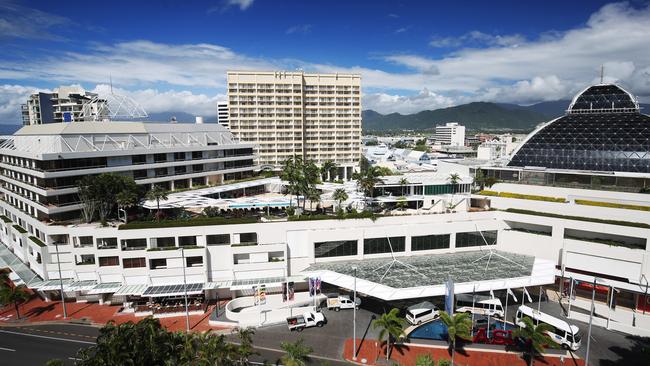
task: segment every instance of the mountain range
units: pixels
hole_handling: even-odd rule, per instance
[[[449,122],[457,122],[471,130],[506,130],[529,131],[539,124],[563,115],[572,101],[566,100],[559,100],[539,103],[527,106],[503,103],[476,102],[445,108],[423,111],[412,114],[405,114],[393,113],[384,115],[372,110],[363,110],[362,115],[364,132],[373,131],[408,130],[432,130],[435,126]],[[642,112],[650,110],[650,104],[641,104]]]

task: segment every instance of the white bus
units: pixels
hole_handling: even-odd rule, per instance
[[[527,306],[523,305],[519,307],[516,316],[515,323],[520,326],[524,326],[521,320],[524,316],[528,316],[535,322],[544,323],[550,325],[554,330],[547,332],[549,337],[564,348],[574,351],[578,350],[581,344],[581,336],[582,336],[578,327],[570,324],[564,320],[557,318],[545,313],[535,310]]]
[[[423,302],[418,304],[413,305],[407,308],[406,318],[409,323],[414,325],[418,325],[424,322],[435,319],[439,316],[439,311],[436,306],[429,302]]]
[[[472,295],[468,294],[458,294],[456,297],[456,312],[462,312],[493,317],[502,318],[504,317],[504,310],[501,301],[497,298],[493,298],[481,295],[474,295],[474,300]]]

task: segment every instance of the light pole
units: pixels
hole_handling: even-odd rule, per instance
[[[596,284],[599,279],[600,278],[594,277],[592,291],[592,296],[590,313],[588,330],[587,343],[585,362],[585,366],[589,366],[589,357],[590,343],[591,337],[592,323],[594,310],[595,294]]]
[[[62,279],[62,275],[60,263],[59,251],[58,246],[58,242],[55,241],[55,245],[57,256],[57,260],[59,279],[60,285],[61,299],[63,311],[63,315],[64,319],[67,318],[67,313],[64,296],[64,292]]]
[[[186,266],[184,253],[184,249],[185,248],[181,247],[182,262],[183,274],[184,296],[185,307],[186,319],[186,331],[189,332],[190,330],[189,318],[188,299],[187,289],[186,276],[186,271],[185,266]]]
[[[357,267],[353,266],[352,268],[354,273],[354,280],[353,303],[353,354],[352,359],[355,360],[357,359],[357,350],[356,329],[356,307],[357,309],[356,300],[357,295],[356,290]]]

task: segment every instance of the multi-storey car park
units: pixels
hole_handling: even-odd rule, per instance
[[[405,175],[406,183],[393,177],[382,178],[370,199],[389,207],[403,196],[410,208],[387,210],[375,217],[308,220],[266,219],[254,211],[286,207],[292,198],[278,201],[283,183],[275,178],[170,194],[169,200],[160,203],[163,208],[220,205],[220,209],[247,213],[249,217],[217,220],[197,219],[108,225],[69,223],[55,224],[50,217],[32,213],[25,205],[44,210],[38,200],[4,189],[0,258],[28,285],[49,298],[57,298],[62,281],[65,295],[76,300],[135,303],[183,296],[186,289],[190,297],[235,299],[228,309],[252,306],[253,286],[266,285],[270,305],[283,290],[284,282],[303,283],[307,276],[317,276],[330,285],[351,290],[354,282],[352,267],[357,267],[357,284],[360,294],[387,302],[414,300],[445,295],[445,283],[451,276],[457,293],[486,292],[529,286],[552,285],[562,277],[580,280],[582,284],[574,286],[578,296],[572,306],[588,308],[588,302],[579,298],[592,290],[583,284],[598,280],[598,308],[615,303],[606,326],[625,332],[648,335],[650,316],[641,314],[650,308],[647,293],[647,277],[650,273],[650,197],[643,194],[525,184],[499,183],[491,188],[502,195],[470,195],[467,186],[471,180],[459,165],[460,178],[450,180],[447,173]],[[19,174],[26,174],[37,161],[18,163],[28,153],[15,147],[21,137],[31,141],[49,134],[28,134],[21,130],[3,150],[3,169],[21,169]],[[172,171],[174,151],[166,150],[168,161],[156,163],[154,153],[129,144],[120,153],[126,156],[146,155],[147,179],[138,183],[152,184],[158,163]],[[344,207],[366,200],[351,183],[321,185],[323,205],[333,204],[331,190],[342,187],[350,193]],[[199,151],[246,150],[249,155],[238,159],[245,165],[250,158],[250,144],[236,145],[231,141],[200,144]],[[5,176],[3,181],[26,190],[36,189],[29,183]],[[61,139],[66,128],[52,125],[51,136],[49,146]],[[245,166],[237,173],[219,164],[218,174],[246,174]],[[88,138],[88,132],[73,145],[68,141],[62,145],[82,146]],[[231,310],[230,315],[242,323],[246,321]],[[186,146],[173,147],[183,151],[191,151],[189,142]],[[175,178],[159,177],[171,185]],[[228,201],[241,193],[249,197]],[[222,128],[182,125],[186,128]],[[574,312],[572,317],[584,317],[584,313]],[[130,160],[125,171],[134,171]],[[649,145],[640,145],[647,155]],[[79,156],[97,152],[93,148]],[[174,130],[181,125],[165,125]],[[31,194],[44,195],[46,189]],[[152,125],[156,132],[163,126]],[[98,148],[98,140],[89,140]]]

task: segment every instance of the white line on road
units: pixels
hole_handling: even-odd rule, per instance
[[[15,349],[11,349],[2,347],[0,347],[0,350],[5,351],[15,352],[16,351]]]
[[[93,342],[63,338],[55,337],[30,334],[25,333],[0,330],[0,333],[19,335],[38,338],[55,340],[71,342],[94,345],[95,343]]]

